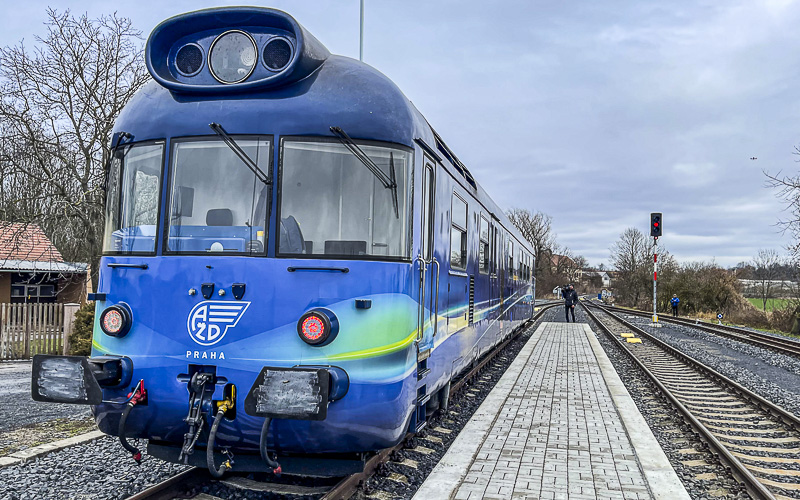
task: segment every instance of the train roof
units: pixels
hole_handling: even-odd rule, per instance
[[[333,137],[330,127],[339,126],[352,138],[383,141],[414,147],[415,140],[422,141],[430,154],[440,161],[451,174],[530,251],[529,245],[463,164],[394,82],[373,67],[351,58],[332,54],[290,15],[274,9],[255,7],[231,7],[200,10],[171,18],[158,25],[148,39],[146,47],[146,64],[154,80],[139,91],[121,113],[115,125],[115,131],[134,132],[136,141],[169,137],[210,135],[209,123],[220,122],[229,134],[305,135]],[[266,45],[275,40],[287,40],[292,49],[290,60],[280,71],[272,71],[264,62],[240,83],[223,83],[211,74],[211,56],[205,55],[202,68],[193,76],[186,76],[177,68],[179,51],[186,46],[196,47],[208,55],[214,44],[223,34],[240,31],[251,35],[255,45],[264,47],[261,60],[267,59]]]

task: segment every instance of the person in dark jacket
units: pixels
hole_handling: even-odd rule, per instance
[[[676,317],[678,316],[678,306],[680,302],[680,299],[676,296],[678,295],[674,294],[670,301],[670,303],[672,307],[673,316]]]
[[[574,309],[578,302],[578,295],[576,291],[575,292],[574,287],[571,283],[568,288],[564,291],[563,295],[565,300],[565,309],[566,321],[569,322],[570,312],[572,316],[572,323],[576,322],[575,318]]]

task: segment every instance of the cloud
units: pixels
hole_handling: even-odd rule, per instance
[[[686,0],[672,2],[536,3],[520,0],[497,3],[488,8],[477,0],[426,2],[424,15],[400,1],[366,3],[365,60],[397,83],[502,208],[521,207],[550,213],[561,242],[596,264],[608,260],[608,249],[627,226],[646,230],[650,211],[662,211],[666,220],[663,242],[678,258],[715,257],[718,263],[732,265],[763,247],[781,248],[787,242],[774,225],[784,207],[764,185],[763,170],[797,172],[793,148],[800,143],[796,123],[800,102],[796,81],[800,80],[800,12],[795,1],[782,0],[714,2]],[[358,58],[358,3],[329,0],[275,0],[272,5],[291,14],[334,52]],[[177,13],[221,4],[210,0],[163,2],[144,0],[113,7],[147,34],[160,21]],[[46,1],[32,0],[0,19],[0,45],[8,45],[42,32]],[[108,3],[62,0],[59,7],[95,15],[109,12]]]

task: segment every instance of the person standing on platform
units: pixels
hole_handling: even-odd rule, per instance
[[[570,313],[572,316],[572,322],[575,323],[576,322],[574,313],[575,307],[578,302],[578,295],[576,291],[575,292],[574,287],[571,283],[564,294],[565,302],[565,309],[566,321],[569,322]]]
[[[670,301],[670,302],[672,309],[673,316],[676,317],[678,316],[678,306],[680,302],[680,300],[675,293],[673,296]]]

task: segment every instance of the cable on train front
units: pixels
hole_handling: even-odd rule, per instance
[[[416,398],[415,323],[417,304],[398,283],[412,283],[410,260],[411,147],[381,137],[360,146],[349,137],[400,131],[398,113],[341,113],[331,105],[336,122],[322,124],[320,131],[286,134],[278,148],[254,104],[271,106],[288,117],[283,124],[314,119],[316,110],[301,102],[294,116],[286,110],[301,97],[317,107],[321,99],[312,87],[330,53],[288,14],[265,8],[221,8],[194,12],[169,19],[155,28],[146,45],[146,64],[154,79],[124,109],[115,127],[109,180],[106,238],[97,294],[92,356],[35,356],[33,364],[31,396],[38,401],[92,405],[100,430],[118,436],[124,449],[139,463],[142,452],[127,439],[147,437],[149,454],[176,462],[206,466],[217,477],[234,468],[283,472],[275,451],[324,453],[380,449],[404,436]],[[286,206],[289,190],[312,181],[290,171],[288,157],[310,162],[322,155],[352,162],[358,177],[378,186],[365,207],[374,211],[367,242],[342,236],[312,240],[307,232],[305,240],[295,216],[273,214]],[[389,80],[366,66],[344,61],[332,66],[321,94],[344,90],[338,78],[348,71],[371,83]],[[249,176],[247,189],[233,189],[229,206],[218,199],[204,199],[207,193],[220,193],[243,173]],[[396,249],[397,257],[351,260],[346,267],[326,256],[388,255]],[[286,191],[273,195],[274,162],[281,162]],[[381,222],[399,235],[397,241],[377,241]],[[301,202],[294,208],[309,220],[323,215]],[[350,91],[357,106],[374,106],[361,90]],[[233,453],[254,450],[260,465]],[[385,92],[376,91],[384,107],[396,109]],[[238,209],[250,210],[241,221],[235,219]],[[390,120],[377,126],[361,118]],[[206,445],[204,460],[194,449]],[[227,170],[214,162],[224,156]]]

